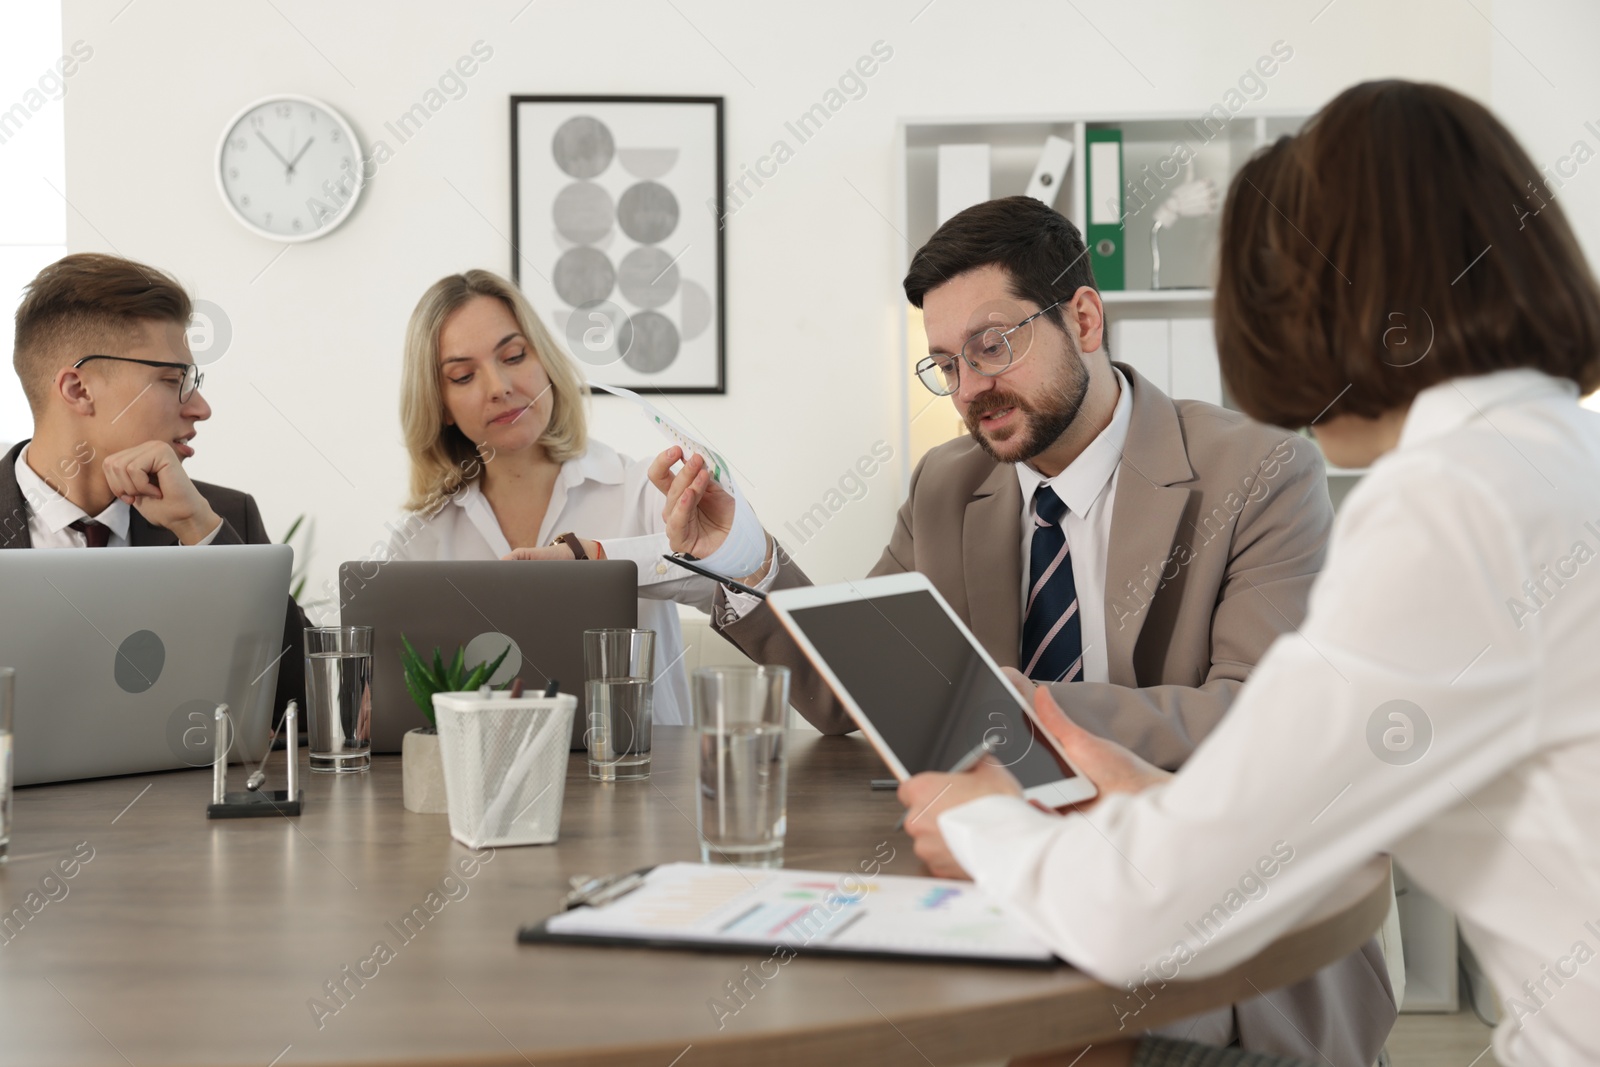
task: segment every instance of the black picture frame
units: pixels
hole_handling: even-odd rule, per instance
[[[710,211],[708,240],[714,253],[715,279],[705,290],[714,295],[709,327],[714,332],[715,358],[707,361],[703,353],[696,358],[707,365],[704,380],[673,384],[650,384],[645,372],[631,367],[619,375],[605,370],[618,362],[599,364],[583,357],[556,321],[547,321],[553,333],[567,345],[592,381],[625,386],[643,394],[681,394],[726,395],[726,255],[724,233],[726,202],[724,96],[692,96],[516,94],[509,98],[511,149],[511,212],[512,278],[542,314],[574,314],[592,305],[584,304],[572,309],[561,303],[549,278],[525,279],[524,264],[537,272],[544,265],[531,258],[536,242],[530,239],[523,226],[538,212],[548,211],[554,203],[557,189],[536,204],[523,202],[523,154],[533,143],[524,122],[526,105],[546,105],[553,109],[570,108],[570,117],[582,116],[587,108],[682,106],[705,107],[710,128],[714,188],[705,190],[706,197],[689,197],[679,219],[715,203],[714,215]],[[639,314],[616,305],[626,315]],[[607,380],[619,376],[626,380]]]

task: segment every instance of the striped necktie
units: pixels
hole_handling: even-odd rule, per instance
[[[1034,497],[1035,525],[1030,548],[1029,584],[1021,650],[1022,673],[1037,682],[1082,681],[1083,665],[1081,623],[1069,549],[1062,523],[1068,508],[1051,487],[1041,484]]]
[[[92,548],[107,547],[111,530],[105,525],[90,519],[79,519],[69,524],[69,528],[76,530],[83,534],[86,540],[87,547]]]

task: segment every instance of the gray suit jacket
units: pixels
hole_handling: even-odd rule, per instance
[[[1252,667],[1276,638],[1297,629],[1325,554],[1333,516],[1320,455],[1311,442],[1211,404],[1171,399],[1127,365],[1117,364],[1133,391],[1128,437],[1117,477],[1106,578],[1105,611],[1109,681],[1057,684],[1051,692],[1073,720],[1170,770],[1179,767],[1221,719]],[[1014,467],[991,460],[969,437],[933,448],[918,465],[888,546],[871,574],[922,571],[1000,665],[1017,666],[1021,641],[1021,492]],[[1397,1014],[1381,952],[1373,940],[1362,951],[1295,985],[1234,1006],[1231,1016],[1206,1015],[1174,1029],[1197,1040],[1227,1040],[1230,1032],[1253,1051],[1287,1054],[1340,1067],[1369,1067],[1382,1046]],[[855,725],[766,606],[735,620],[719,588],[715,626],[754,660],[792,668],[792,705],[824,733],[849,733]],[[795,560],[782,553],[775,588],[810,584]]]
[[[196,481],[196,487],[224,522],[212,544],[271,544],[257,505],[251,495],[221,486]],[[304,681],[303,630],[309,623],[291,595],[287,599],[283,641],[288,650],[279,661],[273,709],[275,724],[290,698],[305,708]],[[17,457],[28,442],[20,442],[0,459],[0,549],[26,549],[32,547],[29,525],[30,512],[15,476]],[[134,508],[130,513],[129,547],[172,546],[179,543],[171,531],[152,525]]]

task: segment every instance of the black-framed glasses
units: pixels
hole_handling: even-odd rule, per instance
[[[1008,328],[990,327],[974,335],[963,345],[958,357],[947,355],[931,355],[920,360],[915,367],[916,375],[930,391],[939,396],[950,395],[958,389],[960,364],[964,363],[981,376],[990,377],[999,375],[1028,353],[1031,347],[1031,325],[1034,320],[1064,303],[1059,300]]]
[[[195,364],[174,362],[157,361],[97,354],[84,357],[73,364],[74,369],[80,368],[85,363],[96,360],[127,362],[156,368],[177,369],[183,372],[183,377],[179,385],[179,404],[186,403],[203,384],[204,375]]]

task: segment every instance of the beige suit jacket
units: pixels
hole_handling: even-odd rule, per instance
[[[1310,589],[1324,559],[1333,517],[1320,452],[1306,439],[1204,402],[1171,399],[1125,364],[1116,364],[1132,387],[1132,412],[1114,496],[1105,590],[1108,682],[1058,683],[1051,691],[1072,719],[1167,769],[1176,769],[1219,722],[1251,669],[1278,636],[1294,632],[1305,614]],[[996,462],[965,436],[931,450],[918,465],[891,537],[872,575],[918,570],[929,578],[998,664],[1018,666],[1022,622],[1021,491],[1014,467]],[[1302,982],[1166,1030],[1211,1043],[1237,1040],[1250,1051],[1286,1054],[1347,1067],[1372,1064],[1397,1014],[1381,951],[1371,941],[1362,951]],[[857,727],[765,605],[736,620],[720,590],[713,618],[718,629],[757,662],[791,667],[793,706],[823,733],[846,733]],[[795,561],[782,552],[775,589],[811,584]]]
[[[1305,612],[1309,589],[1323,561],[1333,516],[1321,459],[1312,442],[1208,403],[1171,399],[1126,365],[1117,365],[1132,386],[1133,406],[1113,504],[1104,611],[1109,682],[1064,683],[1052,690],[1073,719],[1168,769],[1180,765],[1225,713],[1241,682],[1274,639],[1295,629]],[[934,448],[918,465],[890,541],[871,575],[918,570],[927,576],[999,664],[1017,667],[1021,635],[1021,491],[1013,465],[996,463],[967,436]],[[823,733],[847,733],[856,727],[765,606],[734,622],[722,602],[714,615],[719,630],[758,662],[784,664],[794,669],[793,705]],[[782,553],[775,589],[811,584],[797,563]]]

